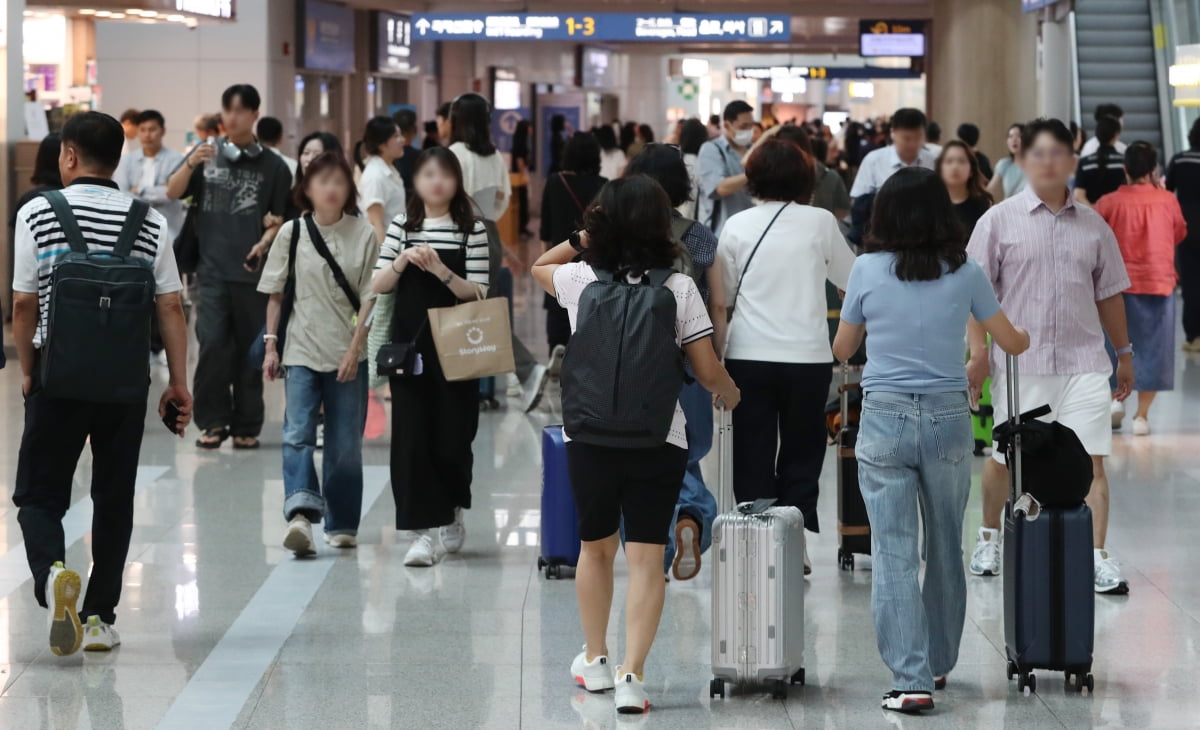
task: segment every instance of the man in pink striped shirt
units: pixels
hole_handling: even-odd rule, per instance
[[[1093,459],[1094,479],[1087,501],[1093,513],[1095,590],[1099,593],[1127,593],[1129,587],[1105,549],[1108,518],[1109,487],[1102,458],[1111,452],[1110,377],[1112,368],[1103,344],[1106,332],[1118,354],[1116,399],[1124,401],[1133,387],[1132,346],[1129,342],[1122,293],[1130,284],[1116,238],[1103,218],[1090,208],[1074,203],[1066,186],[1074,168],[1073,137],[1062,121],[1038,119],[1025,127],[1020,160],[1028,183],[1025,191],[993,207],[978,221],[967,250],[989,276],[1004,310],[1029,330],[1032,344],[1021,360],[1021,410],[1049,403],[1053,418],[1074,430]],[[976,575],[999,575],[1001,567],[1000,526],[1007,491],[1007,473],[1001,452],[997,448],[983,473],[983,524],[969,570]],[[977,393],[992,364],[996,367],[993,393],[1006,392],[1002,358],[990,364],[983,328],[973,321],[969,328],[971,359],[967,370],[973,394]],[[996,424],[1008,420],[1006,398],[994,398]]]

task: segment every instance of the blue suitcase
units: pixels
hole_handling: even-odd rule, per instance
[[[1064,672],[1069,689],[1093,691],[1094,609],[1092,513],[1085,503],[1065,508],[1043,508],[1031,519],[1026,515],[1027,500],[1022,498],[1019,429],[1008,448],[1010,495],[1004,527],[1004,604],[1007,675],[1010,680],[1016,677],[1018,690],[1036,691],[1035,668]],[[1018,427],[1022,419],[1018,395],[1019,391],[1016,357],[1008,357],[1008,399],[1010,416]]]
[[[541,553],[538,562],[539,570],[545,569],[547,579],[564,577],[563,567],[575,568],[577,564],[580,552],[580,540],[575,503],[568,473],[566,447],[561,424],[544,427],[542,440],[543,474],[540,534]]]

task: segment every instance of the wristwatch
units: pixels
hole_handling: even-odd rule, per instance
[[[449,272],[445,278],[441,279],[441,283],[445,286],[449,287],[452,280],[453,280],[454,276],[454,272]]]
[[[1131,343],[1126,346],[1122,348],[1115,350],[1115,354],[1119,357],[1123,355],[1128,354],[1133,357],[1134,353],[1134,349],[1132,343]]]
[[[580,253],[584,251],[578,229],[568,235],[568,241],[574,250]]]

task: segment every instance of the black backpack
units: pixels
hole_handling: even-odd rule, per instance
[[[50,191],[45,194],[71,250],[53,264],[45,339],[41,347],[41,386],[49,398],[102,403],[144,403],[148,395],[151,323],[155,313],[156,280],[151,262],[130,254],[150,207],[145,202],[134,199],[112,251],[91,251],[68,202],[60,192]]]
[[[597,280],[584,289],[579,304],[576,330],[567,349],[562,372],[562,394],[564,430],[568,438],[583,443],[614,448],[655,448],[665,445],[681,391],[686,379],[683,353],[676,340],[676,295],[664,285],[674,269],[652,269],[636,284],[629,284],[623,276],[596,269]]]
[[[1074,431],[1058,421],[1048,422],[1034,420],[1050,413],[1050,407],[1045,405],[1021,415],[1019,427],[1010,420],[994,427],[994,436],[1001,450],[1006,454],[1017,432],[1021,434],[1022,488],[1046,508],[1071,508],[1083,503],[1090,490],[1094,475],[1092,458]]]

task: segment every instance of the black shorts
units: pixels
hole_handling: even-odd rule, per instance
[[[567,445],[568,469],[577,510],[581,541],[595,541],[605,539],[618,532],[623,516],[626,541],[665,545],[686,469],[688,455],[686,450],[669,444],[653,449],[627,449],[604,447],[570,441]]]

